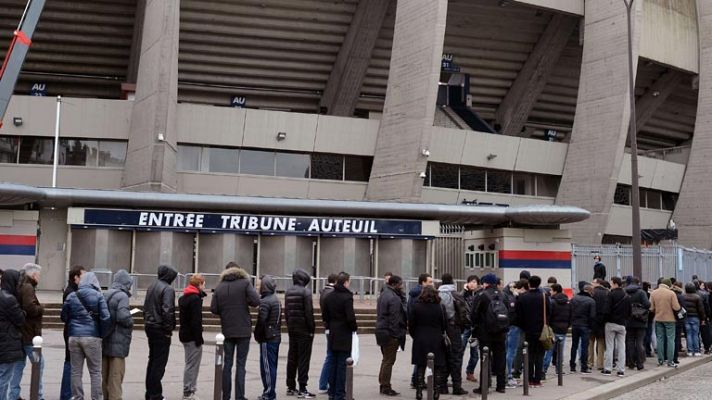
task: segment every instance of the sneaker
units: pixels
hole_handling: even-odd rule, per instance
[[[294,389],[290,389],[288,388],[286,392],[286,395],[289,396],[293,396],[297,395],[298,392]]]
[[[624,373],[623,371],[619,371],[618,373],[617,371],[617,377],[624,377]]]
[[[575,372],[576,374],[576,367],[571,367],[570,369],[570,373],[574,374]]]
[[[581,370],[581,374],[590,374],[592,373],[591,370],[587,369],[585,370]]]
[[[496,392],[501,393],[503,393],[504,395],[505,391],[506,393],[505,388],[498,388],[497,387]]]
[[[511,389],[517,388],[519,384],[518,385],[518,381],[512,378],[510,378],[507,383],[506,388]]]
[[[699,352],[695,353],[694,352],[694,357],[700,357],[703,355]]]
[[[602,374],[606,376],[610,376],[612,374],[611,371],[607,370],[604,369],[602,372]]]
[[[388,389],[383,389],[379,392],[383,395],[391,397],[396,396],[397,396],[401,393],[399,393],[390,388]]]
[[[328,394],[328,389],[319,389],[318,392],[318,394]]]
[[[311,393],[307,390],[303,390],[305,391],[300,391],[297,393],[297,397],[303,399],[311,399],[316,397],[317,396]]]
[[[507,389],[516,389],[518,386],[515,384],[507,383],[505,387]]]
[[[468,394],[468,391],[465,390],[460,387],[456,387],[458,388],[453,388],[452,393],[452,395],[459,396]]]
[[[678,366],[679,365],[673,362],[670,362],[666,365],[670,368],[677,368]]]

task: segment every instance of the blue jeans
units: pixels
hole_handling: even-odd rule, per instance
[[[687,344],[687,349],[688,353],[700,353],[700,321],[698,317],[694,316],[687,316],[685,323],[685,328]]]
[[[15,366],[10,386],[9,399],[19,399],[21,390],[20,386],[27,358],[32,357],[33,349],[33,345],[25,345],[23,347],[26,357],[14,364]],[[44,368],[44,355],[40,361],[40,375],[39,398],[44,400],[43,379],[42,379]]]
[[[558,351],[557,344],[555,343],[554,347],[546,352],[544,356],[544,360],[543,369],[544,373],[546,373],[552,361],[554,351]],[[566,334],[555,334],[555,340],[558,344],[559,339],[563,342],[563,346],[565,347],[566,338]],[[559,357],[558,353],[556,357]],[[563,359],[562,364],[563,366]]]
[[[0,400],[7,400],[8,398],[17,399],[17,397],[8,397],[8,393],[10,389],[10,386],[13,375],[15,369],[19,363],[23,363],[25,361],[18,361],[11,363],[0,363]]]
[[[507,336],[506,360],[507,378],[510,379],[512,378],[512,369],[513,363],[517,353],[519,344],[519,340],[521,332],[520,328],[514,326],[510,326]]]
[[[570,367],[573,372],[576,368],[576,355],[580,350],[580,357],[581,371],[588,371],[588,350],[591,331],[589,327],[576,326],[572,326],[572,343],[570,359]]]
[[[319,382],[319,390],[324,391],[328,389],[329,380],[330,376],[331,368],[333,361],[333,353],[329,350],[327,345],[326,356],[324,362],[321,372]]]
[[[469,361],[466,367],[466,374],[473,374],[478,362],[479,355],[477,346],[470,346],[469,339],[472,333],[472,328],[466,328],[463,332],[462,336],[463,348],[463,357],[467,349],[470,348],[470,356]]]
[[[60,400],[71,400],[72,395],[71,392],[71,364],[69,360],[65,360],[64,362],[62,378],[60,392]]]
[[[235,400],[246,400],[245,395],[245,379],[246,369],[245,369],[251,337],[245,338],[230,338],[225,340],[224,345],[224,359],[223,380],[222,384],[223,388],[223,400],[230,400],[232,391],[232,385],[231,376],[234,359],[236,359],[235,386]]]
[[[331,370],[329,381],[328,398],[335,400],[345,400],[346,363],[347,358],[350,357],[350,352],[344,352],[340,351],[338,352],[332,352],[332,357],[333,355]]]
[[[268,342],[260,344],[260,373],[263,385],[262,399],[267,400],[276,400],[276,395],[277,365],[280,342]]]

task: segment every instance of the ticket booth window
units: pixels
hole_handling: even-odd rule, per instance
[[[465,253],[465,268],[497,268],[497,251],[469,251]]]

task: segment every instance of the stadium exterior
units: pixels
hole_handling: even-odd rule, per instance
[[[7,265],[34,258],[47,269],[42,288],[60,289],[67,266],[78,263],[114,270],[122,266],[136,273],[151,273],[159,262],[174,264],[183,272],[215,272],[233,258],[255,273],[285,274],[301,266],[321,276],[343,267],[357,275],[377,275],[388,269],[410,277],[425,269],[444,272],[437,264],[454,254],[455,265],[513,268],[540,263],[562,270],[570,243],[595,244],[631,241],[630,156],[626,145],[629,117],[626,10],[622,0],[180,0],[47,1],[0,135],[0,260]],[[712,249],[712,28],[712,0],[635,0],[633,40],[643,229],[664,229],[674,220],[681,245]],[[0,41],[7,42],[22,12],[23,1],[0,0]],[[57,189],[43,189],[51,186],[57,95],[62,95]],[[523,217],[532,210],[542,219]],[[589,210],[589,216],[567,206]]]

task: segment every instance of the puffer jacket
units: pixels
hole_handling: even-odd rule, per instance
[[[248,274],[240,268],[234,267],[221,272],[220,282],[215,289],[211,303],[211,312],[216,315],[220,316],[222,333],[225,337],[230,339],[239,338],[248,338],[252,336],[252,328],[249,307],[255,307],[259,306],[259,296],[252,285]]]
[[[687,317],[696,317],[700,319],[700,321],[705,321],[706,317],[704,305],[701,297],[697,294],[685,293],[684,296],[684,306],[687,312]]]
[[[36,336],[42,336],[42,322],[44,310],[36,295],[36,290],[37,282],[23,272],[20,272],[20,279],[17,291],[17,298],[20,305],[26,314],[25,323],[21,329],[23,345],[32,345],[32,339]]]
[[[83,275],[79,285],[79,290],[69,295],[62,308],[61,313],[61,320],[69,325],[69,337],[102,337],[110,332],[111,326],[111,319],[106,302],[100,290],[100,285],[98,280],[93,272],[88,272]]]
[[[190,284],[183,290],[183,296],[180,297],[178,302],[179,306],[179,316],[180,320],[179,339],[182,343],[194,342],[197,347],[204,345],[202,319],[202,313],[203,299],[207,294],[199,288]]]
[[[157,280],[149,286],[144,303],[144,316],[145,330],[160,331],[170,337],[176,326],[175,307],[175,291],[171,285],[177,275],[177,271],[169,266],[161,265],[157,271]]]
[[[323,287],[320,291],[320,300],[319,298],[320,305],[320,309],[323,310],[325,306],[325,300],[327,296],[333,292],[334,288],[333,284],[327,284],[327,285]],[[323,318],[323,313],[322,315],[322,320]]]
[[[590,294],[584,291],[582,291],[575,295],[571,302],[572,308],[572,326],[577,327],[585,327],[591,329],[593,328],[594,323],[597,313],[597,304]]]
[[[400,341],[406,337],[407,319],[405,295],[402,291],[387,284],[378,299],[377,306],[377,317],[375,333],[378,346],[386,346],[392,337]]]
[[[129,298],[131,295],[131,288],[133,281],[127,271],[122,269],[116,272],[113,278],[113,282],[109,290],[104,295],[106,300],[113,327],[111,331],[103,340],[102,352],[105,357],[128,358],[132,338],[133,322],[132,316],[130,312]]]
[[[315,324],[313,312],[313,301],[311,292],[306,287],[309,283],[311,278],[305,271],[298,269],[293,274],[292,278],[293,282],[293,286],[288,289],[285,294],[285,317],[288,328],[289,335],[313,335],[315,331]]]
[[[650,305],[650,302],[646,293],[642,290],[640,286],[633,284],[626,286],[625,290],[628,295],[630,299],[631,311],[633,304],[639,304],[646,309],[649,309]],[[628,328],[647,328],[647,321],[639,321],[632,317],[627,319],[626,326]]]
[[[592,327],[592,336],[599,338],[605,337],[605,331],[606,313],[608,309],[609,294],[609,290],[602,286],[598,286],[594,288],[593,298],[596,303],[596,315]]]
[[[25,322],[25,313],[21,308],[16,297],[19,278],[19,272],[15,270],[5,270],[3,274],[0,289],[0,350],[0,364],[13,363],[24,359],[25,355],[22,342],[21,328]]]
[[[442,285],[438,288],[438,293],[441,299],[441,305],[443,305],[446,311],[446,317],[449,322],[453,321],[455,317],[455,310],[453,296],[453,292],[455,292],[456,288],[454,284],[448,284]]]
[[[555,334],[566,334],[571,325],[572,317],[572,306],[568,297],[562,293],[557,293],[551,297],[551,308],[550,325]]]
[[[270,276],[264,276],[261,280],[260,289],[261,297],[255,329],[254,335],[257,342],[262,343],[268,342],[273,343],[277,343],[281,342],[281,303],[275,294],[276,290],[276,283]]]

